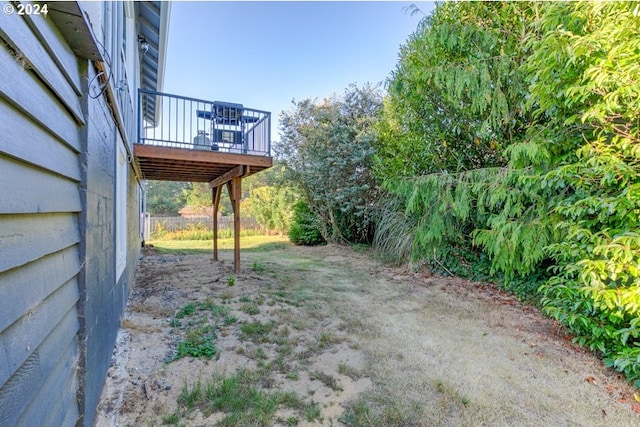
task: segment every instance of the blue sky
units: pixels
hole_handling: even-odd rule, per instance
[[[272,117],[273,139],[278,140],[278,117],[281,110],[291,108],[291,99],[319,98],[342,93],[350,83],[364,84],[384,82],[396,65],[400,46],[415,29],[423,15],[412,15],[403,9],[413,3],[428,15],[434,4],[429,2],[179,2],[172,3],[167,53],[164,92],[204,99],[241,103],[248,107],[271,111]]]

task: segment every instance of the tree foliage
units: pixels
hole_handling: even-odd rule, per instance
[[[283,186],[261,186],[249,189],[249,196],[242,201],[241,211],[256,219],[261,226],[268,230],[277,232],[284,235],[289,229],[293,212],[293,206],[298,198],[296,193],[291,187]]]
[[[293,206],[300,198],[297,192],[285,178],[285,166],[276,160],[273,167],[250,176],[243,181],[243,192],[244,196],[241,206],[241,212],[254,218],[265,229],[283,234],[288,232],[293,214]]]
[[[207,182],[192,182],[187,184],[186,188],[183,190],[183,194],[185,202],[185,206],[189,206],[195,210],[205,212],[205,210],[211,207],[213,202],[212,190]],[[219,211],[223,216],[232,214],[233,210],[228,193],[224,187],[220,201]]]
[[[374,137],[373,124],[381,105],[381,95],[378,90],[370,86],[359,87],[351,86],[342,96],[329,98],[317,103],[309,99],[293,103],[292,109],[281,113],[282,140],[277,148],[279,157],[287,167],[288,177],[301,192],[311,212],[318,217],[320,230],[323,238],[328,241],[341,242],[368,242],[373,236],[374,203],[377,197],[376,184],[371,171]]]
[[[146,188],[146,209],[149,214],[159,216],[177,216],[179,210],[184,206],[185,202],[183,191],[186,187],[186,183],[163,181],[147,181]]]
[[[462,252],[476,251],[472,238],[475,230],[486,227],[492,213],[503,208],[527,210],[526,201],[514,192],[509,192],[510,200],[501,200],[496,190],[506,190],[517,179],[508,168],[504,150],[526,139],[527,124],[534,119],[526,107],[528,81],[522,65],[530,54],[523,44],[532,29],[525,24],[536,14],[537,5],[526,3],[477,3],[457,2],[438,5],[432,15],[426,18],[401,49],[399,63],[389,82],[389,95],[385,102],[383,117],[377,128],[379,133],[375,170],[385,189],[398,198],[392,203],[403,209],[405,218],[415,225],[412,234],[412,258],[437,258],[439,253],[457,247]],[[398,239],[406,242],[405,236],[387,232],[386,220],[394,220],[395,216],[384,216],[376,240],[383,247],[394,247],[393,240]],[[508,240],[503,238],[504,246],[509,246]],[[450,261],[457,262],[455,255]]]
[[[530,70],[536,70],[536,81],[532,86],[532,99],[537,106],[536,114],[552,116],[547,128],[565,137],[552,141],[568,151],[561,164],[543,177],[542,184],[553,189],[558,196],[550,202],[555,227],[563,238],[548,247],[549,252],[556,262],[555,275],[543,288],[545,311],[569,326],[576,334],[579,342],[601,352],[609,365],[623,371],[640,386],[640,227],[640,4],[630,2],[608,3],[582,2],[578,3],[545,5],[543,18],[537,23],[545,30],[544,36],[531,43],[536,53],[531,59]],[[557,105],[565,113],[559,116],[555,110]]]
[[[392,75],[380,125],[375,170],[387,190],[395,196],[388,204],[395,212],[382,218],[376,237],[385,247],[406,249],[409,240],[412,257],[432,258],[452,247],[481,251],[492,259],[491,274],[504,274],[508,283],[513,283],[517,274],[547,281],[539,289],[544,310],[571,328],[578,342],[602,354],[609,365],[640,381],[640,148],[640,4],[631,2],[566,2],[532,3],[504,2],[500,3],[453,3],[439,4],[402,49],[397,70]]]

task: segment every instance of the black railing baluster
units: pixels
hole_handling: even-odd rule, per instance
[[[138,93],[138,139],[141,143],[172,147],[176,146],[188,149],[219,147],[222,151],[252,155],[270,156],[271,144],[271,116],[269,112],[248,108],[238,104],[215,102],[152,91],[147,89],[140,89]]]

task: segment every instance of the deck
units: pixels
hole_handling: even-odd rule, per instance
[[[226,185],[231,200],[234,214],[234,264],[236,273],[240,271],[240,204],[242,179],[272,166],[270,133],[271,129],[271,113],[246,107],[241,104],[219,101],[209,101],[140,89],[138,95],[138,142],[134,143],[133,152],[136,167],[144,180],[159,180],[189,182],[208,182],[212,190],[213,220],[213,259],[218,260],[217,237],[217,214],[223,189]]]
[[[144,179],[149,180],[157,180],[191,182],[211,182],[240,166],[245,166],[244,176],[248,176],[273,166],[271,157],[197,150],[186,148],[176,148],[142,144],[138,143],[134,145],[134,157],[136,158]]]
[[[270,113],[227,102],[203,100],[144,90],[139,91],[139,112],[138,142],[134,144],[134,156],[144,179],[190,182],[211,182],[235,169],[239,166],[243,166],[243,176],[248,176],[272,166],[270,135],[271,130]]]

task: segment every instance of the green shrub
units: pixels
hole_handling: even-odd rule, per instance
[[[308,204],[303,201],[299,201],[293,207],[293,216],[288,235],[291,242],[297,245],[306,245],[310,246],[323,244],[325,241],[320,231],[319,221],[317,217],[309,208]]]

